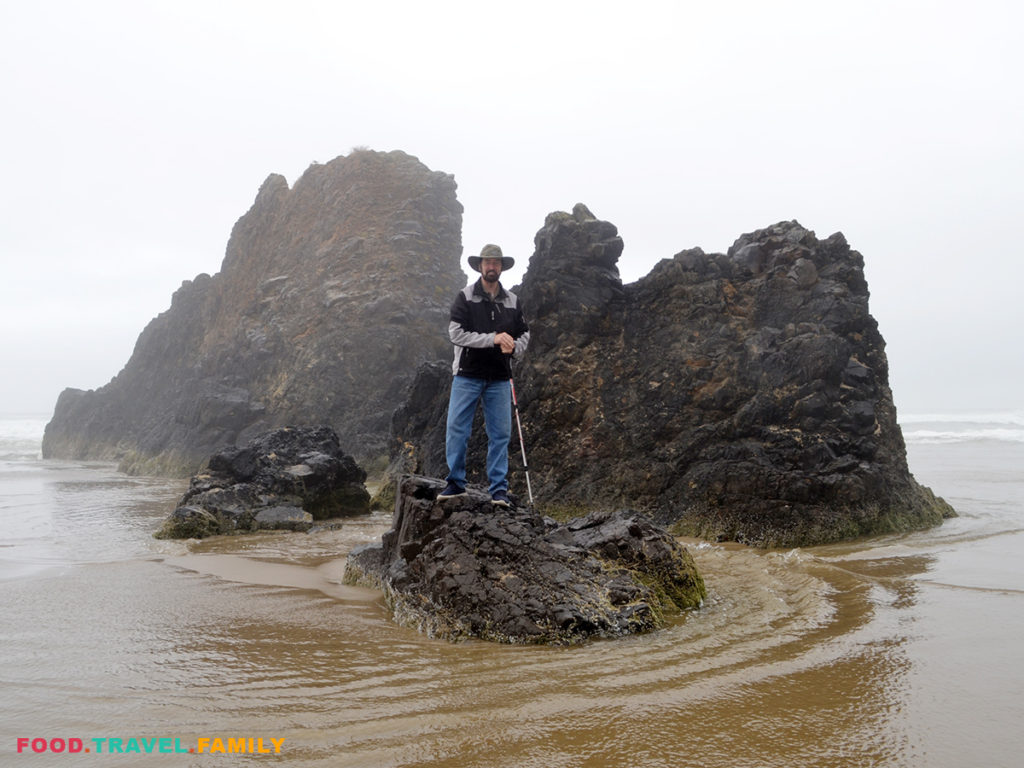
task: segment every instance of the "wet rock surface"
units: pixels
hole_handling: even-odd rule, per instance
[[[663,626],[668,615],[699,606],[705,597],[704,584],[689,553],[668,532],[639,515],[628,511],[595,513],[560,524],[518,504],[508,509],[495,506],[484,492],[470,488],[465,495],[441,501],[436,498],[445,483],[421,476],[404,476],[399,483],[392,529],[376,544],[355,550],[349,555],[344,581],[383,590],[396,620],[433,636],[454,640],[470,637],[509,643],[577,643],[593,637],[610,637],[649,631]]]
[[[369,495],[365,485],[366,473],[341,449],[338,435],[329,427],[283,427],[258,436],[244,446],[221,450],[209,457],[207,470],[193,477],[189,488],[157,534],[157,538],[202,538],[206,536],[264,530],[308,530],[316,520],[365,513],[369,508]]]

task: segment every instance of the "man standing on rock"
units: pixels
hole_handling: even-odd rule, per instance
[[[481,278],[458,293],[451,308],[449,334],[454,347],[453,378],[447,418],[446,455],[449,470],[446,487],[437,498],[446,499],[465,493],[466,483],[466,453],[477,403],[482,402],[488,445],[486,466],[491,498],[496,505],[508,507],[508,450],[512,426],[510,377],[511,356],[523,353],[528,345],[529,331],[517,296],[503,288],[499,281],[502,271],[512,267],[515,259],[503,256],[500,246],[489,244],[484,246],[479,256],[468,256],[469,267],[481,273]]]

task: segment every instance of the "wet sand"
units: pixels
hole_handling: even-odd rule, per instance
[[[687,540],[710,590],[706,605],[652,634],[567,648],[523,647],[437,641],[391,623],[380,593],[341,585],[346,552],[386,531],[389,515],[356,519],[315,534],[264,534],[184,544],[137,540],[138,550],[52,566],[32,577],[0,580],[3,707],[0,747],[7,760],[38,766],[68,766],[69,755],[15,755],[18,737],[175,738],[195,749],[203,738],[284,738],[282,755],[149,754],[138,760],[152,766],[256,765],[281,760],[292,766],[563,767],[660,766],[920,766],[930,768],[1017,765],[1024,742],[1018,727],[1024,712],[1022,571],[1021,480],[1014,455],[1002,465],[966,454],[958,458],[959,476],[935,460],[936,477],[956,484],[951,500],[963,515],[932,531],[805,550],[763,551]],[[110,525],[127,513],[112,506],[121,496],[132,509],[157,486],[76,472],[55,496],[65,506],[102,494],[94,508]],[[128,530],[156,529],[163,512],[157,502],[128,517]],[[111,765],[113,755],[76,755],[75,765]],[[115,537],[118,552],[136,539]],[[979,466],[999,476],[979,479]]]

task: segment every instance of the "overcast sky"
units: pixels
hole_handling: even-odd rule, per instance
[[[1022,213],[1024,209],[1024,5],[1015,0],[936,1],[562,2],[222,2],[218,0],[47,2],[0,1],[0,164],[1,170],[0,413],[49,412],[63,387],[95,388],[108,382],[128,360],[138,334],[185,278],[218,271],[231,229],[270,172],[283,174],[291,185],[313,161],[324,163],[359,146],[408,152],[433,169],[454,174],[463,206],[465,256],[494,241],[520,261],[504,282],[518,283],[546,214],[584,201],[598,217],[616,223],[626,244],[619,268],[627,283],[647,273],[656,262],[690,246],[724,252],[740,234],[793,218],[823,238],[839,230],[865,258],[873,312],[887,341],[892,386],[899,413],[1024,408]]]

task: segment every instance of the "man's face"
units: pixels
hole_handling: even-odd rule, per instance
[[[482,258],[480,265],[481,274],[486,282],[495,282],[498,280],[502,270],[502,263],[500,258]]]

